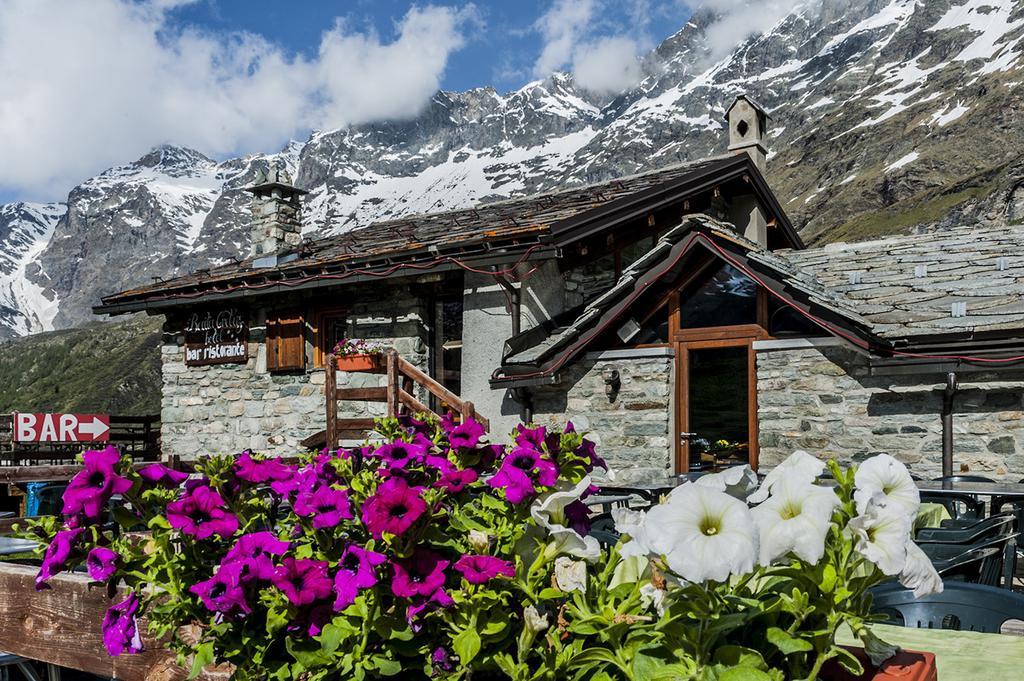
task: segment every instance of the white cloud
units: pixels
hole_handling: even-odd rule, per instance
[[[765,32],[800,5],[820,5],[822,0],[699,0],[695,2],[691,0],[683,0],[682,4],[693,9],[705,8],[717,14],[717,19],[707,27],[706,36],[711,58],[716,60],[725,56],[748,38]]]
[[[557,0],[535,23],[534,28],[542,35],[543,47],[533,67],[534,75],[543,78],[560,69],[568,67],[574,74],[577,84],[598,94],[610,94],[619,92],[638,83],[643,74],[637,57],[650,44],[645,35],[649,16],[649,0],[631,0],[627,9],[632,24],[627,31],[614,32],[610,36],[599,17],[607,13],[608,0]]]
[[[177,30],[167,22],[167,10],[190,0],[90,0],[0,0],[0,159],[0,186],[30,197],[53,198],[81,179],[163,142],[188,145],[214,156],[277,147],[312,127],[330,128],[374,120],[413,117],[439,87],[449,56],[463,45],[466,26],[478,20],[472,6],[462,10],[433,6],[413,7],[396,26],[396,37],[390,42],[375,34],[353,31],[341,21],[323,34],[318,54],[311,59],[289,55],[259,36],[244,33],[210,34],[193,29]]]
[[[534,65],[534,74],[544,78],[570,61],[580,39],[587,33],[594,9],[594,0],[557,0],[550,9],[537,20],[535,27],[542,35],[544,42],[543,48]]]
[[[573,68],[576,82],[586,89],[599,94],[619,93],[635,85],[641,80],[643,73],[638,56],[641,48],[634,39],[622,35],[598,39],[594,42],[581,45],[574,55]]]

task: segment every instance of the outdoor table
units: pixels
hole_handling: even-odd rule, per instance
[[[1022,678],[1024,667],[1024,637],[1013,635],[937,629],[923,629],[877,624],[871,627],[873,632],[883,640],[908,650],[935,653],[939,680],[963,680],[984,679],[998,681]],[[838,632],[837,641],[842,644],[860,646],[848,629],[844,628]]]
[[[31,551],[38,547],[38,543],[31,540],[7,537],[0,537],[0,556],[5,556],[23,553]]]
[[[611,511],[615,507],[628,507],[632,495],[626,494],[615,495],[601,494],[590,496],[583,500],[587,507],[600,506],[602,511],[606,513]]]
[[[941,504],[925,502],[920,505],[914,525],[914,530],[925,528],[940,528],[942,521],[951,519],[948,509]]]
[[[979,482],[959,481],[955,482],[929,481],[917,481],[917,486],[920,491],[935,492],[964,496],[976,496],[999,497],[1024,500],[1024,484],[1004,482]]]

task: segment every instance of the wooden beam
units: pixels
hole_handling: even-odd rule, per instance
[[[178,681],[186,678],[187,672],[176,665],[172,654],[147,635],[144,622],[140,623],[145,649],[143,653],[109,658],[103,643],[101,625],[106,608],[120,600],[107,598],[106,586],[93,583],[83,574],[60,574],[48,581],[52,588],[37,592],[34,587],[36,567],[0,563],[0,650],[23,657],[122,681]],[[201,674],[203,679],[228,679],[226,674],[213,672]]]
[[[360,401],[383,402],[387,402],[387,389],[383,387],[370,387],[366,388],[338,388],[336,391],[336,399],[342,401]]]
[[[399,398],[402,404],[404,404],[414,414],[422,412],[428,413],[431,411],[429,407],[421,402],[404,389],[399,391]]]
[[[327,355],[325,363],[325,384],[326,418],[326,447],[331,448],[337,447],[338,438],[337,429],[337,415],[338,407],[337,402],[336,361],[333,353]]]

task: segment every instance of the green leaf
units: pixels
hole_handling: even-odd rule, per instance
[[[813,645],[807,641],[793,636],[781,629],[776,627],[772,627],[767,630],[767,640],[780,650],[784,655],[788,655],[799,652],[805,652],[813,650]]]
[[[751,667],[733,667],[726,670],[718,676],[718,681],[772,681],[772,676],[765,672]]]
[[[844,648],[838,646],[834,646],[832,651],[841,667],[852,675],[859,678],[864,672],[863,666],[856,656]]]
[[[549,587],[542,590],[538,595],[541,600],[553,600],[566,597],[566,593],[556,588]]]
[[[831,563],[827,563],[824,567],[821,581],[819,583],[819,587],[823,593],[831,593],[835,587],[837,579],[837,573],[835,567]]]
[[[715,661],[730,667],[737,666],[742,666],[755,668],[763,670],[767,670],[768,666],[765,662],[762,655],[758,651],[738,645],[723,645],[715,651]]]
[[[461,665],[468,666],[469,662],[473,660],[479,652],[481,647],[481,640],[479,634],[474,627],[469,627],[460,632],[452,641],[454,651],[459,656]]]
[[[214,646],[213,642],[207,642],[199,645],[195,651],[191,668],[188,678],[189,680],[194,679],[199,675],[204,667],[213,662],[214,658]]]

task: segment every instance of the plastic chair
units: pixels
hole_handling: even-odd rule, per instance
[[[951,580],[974,583],[983,583],[982,579],[986,561],[990,561],[994,558],[998,559],[1000,552],[998,548],[990,547],[970,550],[948,560],[933,560],[933,566],[945,582]]]
[[[872,589],[873,611],[888,617],[889,623],[907,627],[973,631],[987,633],[999,633],[1005,621],[1017,619],[1024,620],[1024,595],[990,586],[951,581],[945,583],[943,593],[916,599],[911,591],[898,584],[883,584]]]
[[[956,513],[950,511],[951,516],[955,518],[964,515],[974,515],[980,518],[985,516],[985,502],[976,495],[950,495],[954,498],[955,505],[960,512]],[[995,481],[988,477],[977,475],[952,475],[950,476],[943,476],[933,479],[934,481],[954,483],[963,482],[980,482],[991,483]],[[963,508],[959,509],[962,504]]]
[[[934,543],[957,544],[972,544],[989,538],[1006,536],[1015,534],[1017,518],[1014,513],[1005,513],[982,520],[976,521],[963,527],[920,528],[915,535],[915,542],[919,544]]]
[[[920,491],[921,502],[938,503],[944,506],[952,519],[961,519],[976,520],[984,517],[984,502],[973,496],[967,496],[950,494],[939,491]]]

